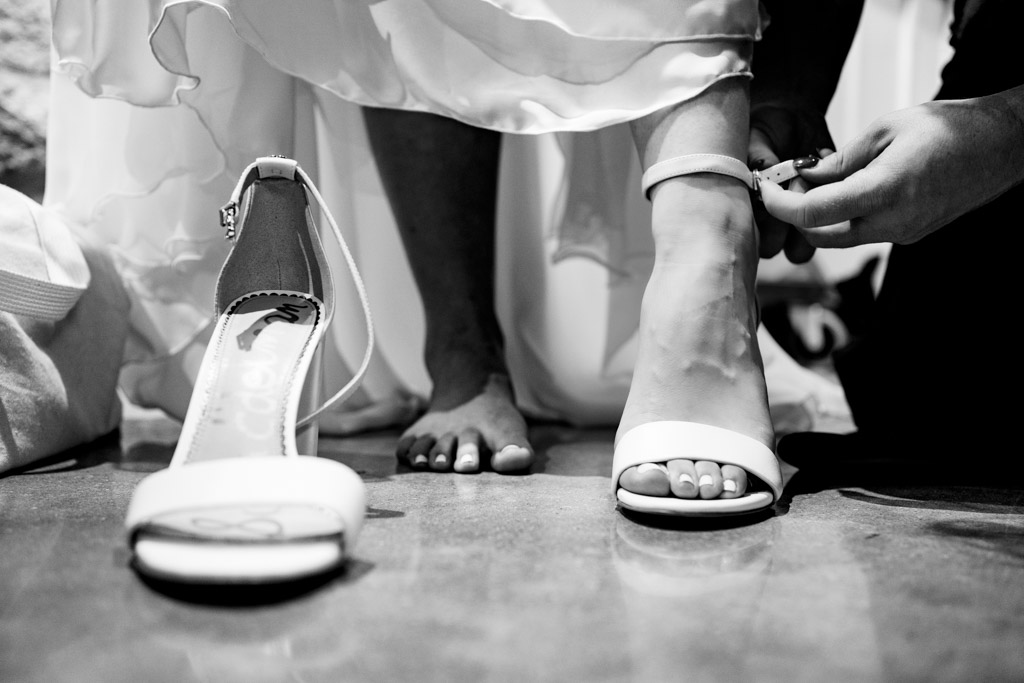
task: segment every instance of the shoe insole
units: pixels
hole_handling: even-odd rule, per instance
[[[294,434],[286,432],[286,417],[288,409],[295,410],[305,377],[298,376],[299,359],[311,344],[320,313],[314,300],[295,294],[256,294],[243,300],[227,313],[228,321],[220,338],[210,341],[217,344],[216,375],[207,387],[196,387],[207,392],[193,438],[181,463],[249,456],[294,455]]]

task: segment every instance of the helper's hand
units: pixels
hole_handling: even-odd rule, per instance
[[[998,95],[967,100],[933,102],[884,115],[851,143],[800,174],[812,189],[803,183],[788,191],[771,182],[762,183],[761,194],[765,208],[774,217],[799,229],[813,247],[845,247],[878,242],[913,243],[969,211],[988,202],[1024,179],[1024,124],[1006,100]]]
[[[751,112],[751,135],[748,150],[748,162],[753,169],[764,169],[782,161],[821,153],[832,148],[833,144],[823,116],[812,112],[810,107],[778,101],[753,105]],[[787,257],[792,263],[804,263],[813,256],[814,249],[800,232],[784,221],[769,214],[761,203],[754,201],[755,218],[760,234],[760,256],[770,258],[784,250]],[[790,190],[801,192],[810,187],[802,178],[794,178],[789,185]]]

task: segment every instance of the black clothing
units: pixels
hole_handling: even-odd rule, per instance
[[[1016,308],[1024,261],[1020,246],[1024,228],[1024,184],[911,245],[893,245],[883,284],[865,335],[833,358],[859,431],[898,449],[926,450],[933,456],[963,457],[967,448],[1005,446],[1016,433],[1018,390],[1022,387],[1020,366],[1024,359],[1017,329]],[[942,85],[935,99],[959,99],[987,95],[1024,84],[1024,60],[1020,56],[1021,35],[1024,30],[1024,0],[959,0],[955,4],[951,43],[956,52],[942,72]],[[979,459],[992,454],[980,452]]]

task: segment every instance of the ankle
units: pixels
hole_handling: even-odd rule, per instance
[[[742,253],[754,246],[756,242],[753,214],[748,189],[735,179],[718,175],[705,174],[697,176],[687,176],[669,179],[659,184],[652,195],[652,229],[657,251],[674,248],[680,245],[704,245],[710,249]]]
[[[427,369],[433,385],[430,402],[433,410],[448,410],[460,405],[485,392],[490,386],[511,387],[508,370],[502,354],[497,350],[483,347],[465,348],[453,348],[448,346],[443,353],[427,354]]]

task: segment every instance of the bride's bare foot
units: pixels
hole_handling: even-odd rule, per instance
[[[757,258],[756,236],[747,188],[740,182],[723,176],[704,174],[668,180],[656,187],[653,221],[657,260],[642,303],[638,355],[630,391],[618,431],[620,437],[636,426],[654,421],[679,420],[721,427],[751,437],[773,449],[774,442],[762,362],[757,344],[755,285]],[[682,459],[627,468],[618,481],[624,489],[642,495],[708,499],[741,497],[750,485],[746,472],[737,466]]]
[[[397,456],[413,468],[472,473],[480,471],[482,459],[489,457],[491,468],[499,472],[525,471],[532,463],[534,456],[528,441],[526,423],[516,406],[511,386],[506,374],[490,374],[481,388],[478,383],[440,393],[436,389],[429,411],[403,433],[397,447]],[[472,396],[465,400],[466,393]]]

